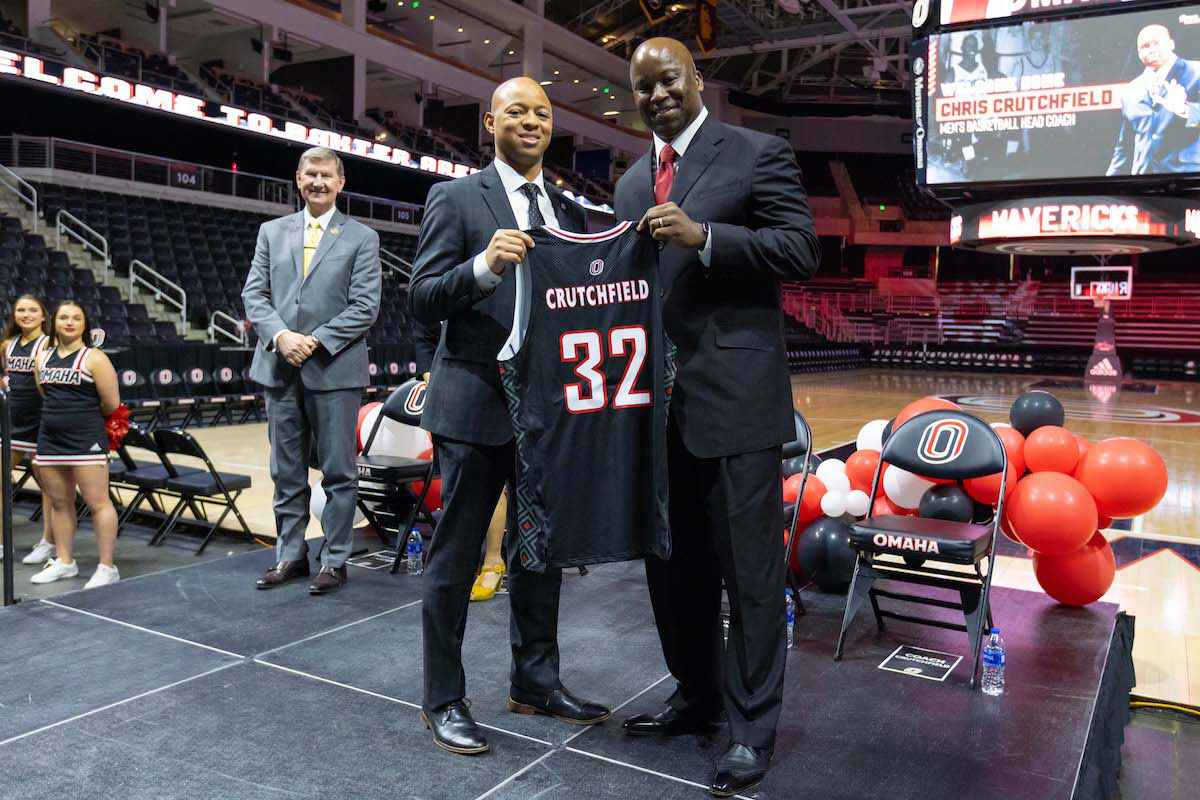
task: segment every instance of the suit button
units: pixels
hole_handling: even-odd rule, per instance
[[[659,293],[660,298],[665,297],[666,291],[665,293],[665,289],[661,289],[660,288]]]

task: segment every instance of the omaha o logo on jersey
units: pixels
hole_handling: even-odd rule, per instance
[[[604,268],[604,261],[601,259],[597,259],[591,262],[589,269],[590,275],[597,276],[601,274]]]
[[[426,398],[427,383],[422,380],[413,386],[406,397],[404,407],[406,412],[414,416],[421,416]]]
[[[923,432],[918,448],[918,456],[922,462],[933,465],[944,464],[954,461],[964,450],[968,429],[964,422],[954,419],[942,419],[930,423]]]

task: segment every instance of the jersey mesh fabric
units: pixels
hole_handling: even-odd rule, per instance
[[[528,251],[518,286],[527,312],[514,321],[514,346],[501,353],[500,370],[517,449],[517,532],[512,544],[523,568],[531,570],[643,558],[647,555],[669,557],[670,535],[667,520],[666,423],[674,366],[673,351],[663,333],[657,278],[657,248],[653,241],[625,223],[603,234],[576,234],[542,228],[530,232],[536,246]]]

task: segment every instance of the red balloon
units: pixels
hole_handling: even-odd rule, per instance
[[[883,494],[879,493],[871,510],[871,516],[894,515],[903,515],[907,514],[908,510],[897,507]]]
[[[1161,457],[1153,448],[1141,441],[1127,438],[1115,438],[1102,441],[1091,447],[1076,470],[1076,477],[1093,494],[1100,514],[1116,518],[1130,518],[1146,513],[1155,507],[1165,494],[1168,480],[1166,465]]]
[[[356,452],[361,453],[363,446],[363,436],[364,432],[362,429],[366,417],[374,408],[382,405],[382,402],[372,402],[361,407],[358,414],[356,429]]]
[[[1024,455],[1027,466],[1033,472],[1056,472],[1069,475],[1073,473],[1079,458],[1079,447],[1073,434],[1060,426],[1043,426],[1033,431],[1025,440]]]
[[[993,428],[1005,447],[1009,464],[1015,467],[1018,476],[1024,475],[1026,467],[1024,452],[1026,438],[1014,428],[1006,426]]]
[[[1096,530],[1098,518],[1095,502],[1085,486],[1071,476],[1055,472],[1038,472],[1026,476],[1019,481],[1012,497],[1012,502],[1006,512],[1012,527],[1022,543],[1040,553],[1051,555],[1064,555],[1080,548]]]
[[[804,477],[802,473],[798,473],[783,480],[783,499],[785,503],[795,503],[799,494],[800,487]]]
[[[827,491],[825,484],[813,474],[809,476],[808,480],[805,484],[800,504],[798,523],[806,523],[814,520],[821,516],[821,500]]]
[[[963,480],[963,488],[971,498],[981,503],[994,506],[998,503],[1001,483],[1001,472],[977,478]],[[1006,497],[1010,497],[1016,486],[1020,476],[1014,466],[1010,461],[1006,472],[1005,491]]]
[[[1097,528],[1102,531],[1112,527],[1114,520],[1111,516],[1100,515],[1098,519]]]
[[[432,481],[425,498],[424,505],[425,509],[432,513],[442,508],[441,487],[441,479],[439,478]],[[432,446],[420,452],[417,456],[418,459],[427,460],[433,458],[433,453]],[[412,487],[413,491],[419,496],[424,486],[424,482],[413,482]]]
[[[960,406],[950,401],[935,397],[927,397],[909,403],[896,417],[893,426],[893,430],[897,430],[902,425],[910,419],[922,413],[938,410],[961,410]]]
[[[1006,502],[1004,513],[1000,521],[1000,527],[1003,534],[1011,541],[1017,544],[1023,544],[1012,528],[1010,517],[1012,502],[1010,500]]]
[[[1083,437],[1076,434],[1074,435],[1079,455],[1079,463],[1082,463],[1083,458],[1091,448],[1091,443]]]
[[[1112,587],[1116,571],[1114,553],[1102,533],[1096,532],[1084,546],[1068,554],[1053,556],[1035,552],[1033,559],[1035,576],[1039,584],[1050,597],[1063,604],[1073,606],[1087,605],[1101,598]]]
[[[857,450],[847,458],[845,464],[846,468],[845,472],[850,482],[851,490],[860,490],[869,494],[874,474],[879,462],[880,451],[872,450]]]

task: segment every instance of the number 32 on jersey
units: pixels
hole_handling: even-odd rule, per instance
[[[652,391],[635,389],[647,356],[647,336],[645,328],[639,325],[613,327],[605,338],[598,330],[568,331],[560,336],[560,355],[563,363],[575,363],[574,372],[582,381],[564,385],[564,401],[569,413],[584,413],[600,411],[609,406],[605,375],[600,369],[605,358],[628,358],[627,364],[612,399],[611,408],[617,409],[652,405]]]

